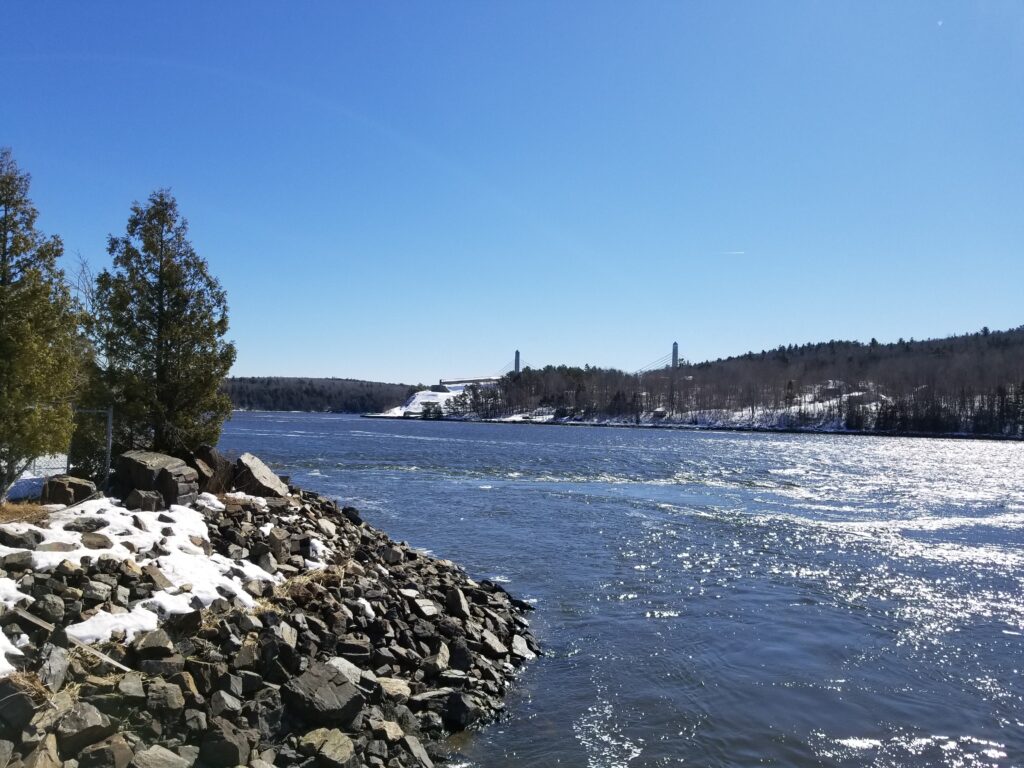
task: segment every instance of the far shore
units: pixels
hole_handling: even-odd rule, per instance
[[[694,432],[778,434],[789,434],[860,437],[873,437],[1024,442],[1024,436],[962,433],[892,432],[858,430],[834,430],[809,427],[766,427],[717,425],[713,426],[672,423],[584,422],[580,421],[535,421],[531,420],[513,421],[498,419],[445,419],[429,420],[436,423],[491,424],[514,426],[588,427],[686,431]],[[293,414],[306,413],[323,415],[356,416],[361,418],[391,421],[424,421],[418,417],[398,417],[375,413],[286,410],[236,409],[232,413],[286,413]]]
[[[540,426],[585,427],[694,431],[700,432],[790,434],[872,437],[889,437],[1024,442],[1024,436],[961,433],[890,432],[859,430],[834,430],[809,427],[768,427],[716,425],[712,426],[672,423],[585,422],[581,421],[510,421],[498,419],[436,419],[432,422],[494,424],[517,426]],[[420,417],[398,417],[379,414],[358,414],[363,418],[399,421],[407,420],[421,421]]]

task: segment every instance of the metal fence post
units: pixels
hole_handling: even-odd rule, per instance
[[[113,414],[113,407],[109,405],[106,412],[107,416],[106,455],[105,466],[104,490],[109,492],[109,486],[111,466],[112,442]]]

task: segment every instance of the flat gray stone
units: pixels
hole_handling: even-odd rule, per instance
[[[236,461],[234,483],[237,490],[251,495],[265,497],[284,497],[288,495],[288,487],[262,460],[250,453],[245,453]]]
[[[83,748],[113,734],[118,726],[108,717],[91,704],[80,701],[75,704],[61,719],[57,727],[56,736],[61,755],[67,758],[76,756]]]
[[[191,763],[173,752],[159,745],[154,745],[136,754],[131,764],[137,768],[191,768]]]
[[[359,691],[339,669],[321,662],[315,662],[308,670],[298,677],[290,680],[282,689],[282,697],[289,708],[295,710],[310,722],[325,725],[348,725],[363,708],[364,700]]]

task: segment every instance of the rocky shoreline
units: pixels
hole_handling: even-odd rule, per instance
[[[518,668],[539,652],[525,615],[531,608],[489,581],[476,582],[454,563],[430,557],[365,524],[356,510],[285,483],[248,453],[233,464],[209,448],[184,461],[154,454],[129,454],[120,461],[120,501],[99,497],[51,510],[46,519],[0,524],[0,644],[6,675],[0,679],[0,766],[108,768],[185,768],[189,766],[322,766],[326,768],[425,768],[445,759],[447,735],[497,717]],[[57,480],[48,497],[91,495],[87,487]]]

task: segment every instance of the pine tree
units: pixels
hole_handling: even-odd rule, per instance
[[[72,403],[79,367],[78,318],[72,298],[57,262],[64,249],[58,236],[46,237],[34,228],[38,213],[29,198],[30,175],[19,170],[9,149],[0,149],[0,500],[33,459],[45,454],[66,452],[72,431],[74,414]]]
[[[114,446],[117,451],[140,448],[179,454],[203,444],[215,444],[231,408],[230,399],[219,389],[235,358],[235,346],[223,339],[229,326],[226,293],[188,240],[188,222],[179,215],[177,203],[168,190],[159,190],[150,195],[146,205],[133,204],[125,236],[108,238],[108,252],[113,260],[113,271],[103,271],[96,279],[95,307],[91,327],[98,354],[98,368],[115,410]]]

